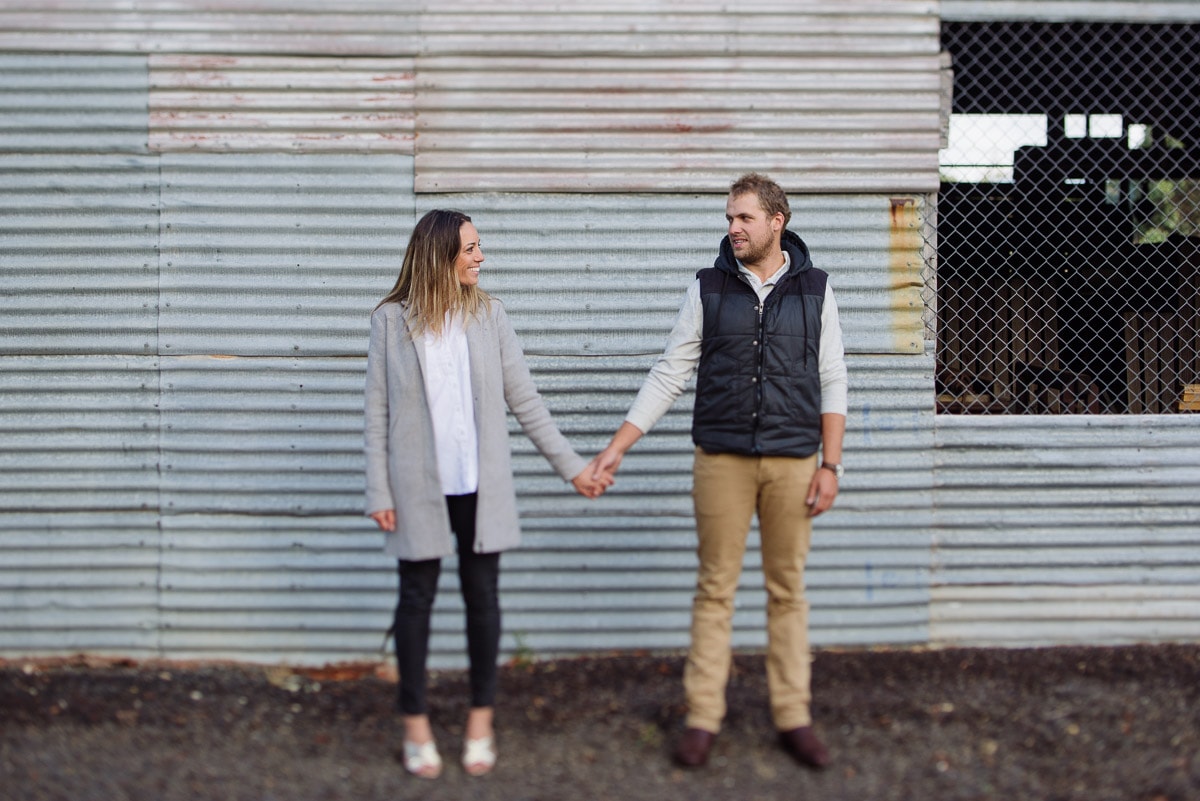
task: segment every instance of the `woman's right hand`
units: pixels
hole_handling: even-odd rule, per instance
[[[372,513],[370,516],[377,524],[382,531],[391,532],[395,530],[396,520],[394,509],[388,509]]]
[[[581,495],[590,499],[594,499],[600,496],[613,482],[610,476],[603,476],[596,478],[592,476],[593,469],[590,462],[586,469],[571,480],[576,491]]]

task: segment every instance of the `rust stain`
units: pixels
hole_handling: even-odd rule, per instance
[[[911,196],[890,198],[889,257],[889,288],[891,292],[891,330],[894,346],[901,352],[919,353],[923,347],[921,251],[922,244],[919,230],[917,199]]]
[[[902,225],[910,225],[915,221],[916,199],[912,197],[890,197],[891,219],[891,226],[893,230]]]

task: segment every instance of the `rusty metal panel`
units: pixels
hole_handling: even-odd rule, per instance
[[[383,152],[413,154],[414,84],[413,59],[333,58],[266,56],[149,55],[149,148],[156,151],[273,152]]]
[[[393,285],[413,223],[412,158],[398,155],[163,154],[162,158],[161,311],[159,332],[164,355],[325,355],[363,352],[370,308]]]
[[[930,638],[941,645],[1047,645],[1073,642],[1118,643],[1200,638],[1200,624],[1195,613],[1200,596],[1200,470],[1194,456],[1200,446],[1200,430],[1189,416],[1022,416],[982,417],[940,415],[936,419],[936,463],[934,469],[934,552]]]

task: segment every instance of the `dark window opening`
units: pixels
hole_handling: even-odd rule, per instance
[[[950,147],[943,151],[942,183],[938,201],[937,284],[937,391],[939,412],[991,414],[1150,413],[1200,410],[1200,26],[1131,24],[946,23],[942,42],[953,58],[954,86]]]

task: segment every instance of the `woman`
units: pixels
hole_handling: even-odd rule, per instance
[[[597,497],[611,481],[597,481],[558,430],[532,382],[521,348],[502,305],[477,286],[483,257],[477,232],[468,215],[439,209],[423,216],[412,233],[396,285],[372,313],[365,402],[366,512],[387,535],[386,552],[397,558],[400,588],[394,628],[400,681],[399,702],[405,725],[404,764],[407,771],[424,778],[437,778],[442,766],[427,714],[425,692],[430,616],[443,557],[457,550],[461,590],[465,602],[471,696],[462,761],[470,775],[490,772],[496,760],[493,719],[501,618],[497,595],[500,552],[518,544],[519,530],[506,419],[506,406],[553,468],[585,497]]]

